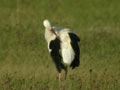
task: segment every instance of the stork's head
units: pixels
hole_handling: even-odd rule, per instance
[[[50,30],[53,34],[57,35],[56,34],[52,27],[51,26],[50,22],[48,21],[50,20],[45,19],[43,22],[44,27],[48,30]]]
[[[43,24],[46,29],[51,30],[52,28],[50,23],[49,20],[47,20],[47,19],[43,21]]]
[[[45,19],[43,22],[43,24],[46,29],[51,31],[60,41],[61,42],[60,38],[59,37],[51,26],[50,22],[48,21],[50,20]]]

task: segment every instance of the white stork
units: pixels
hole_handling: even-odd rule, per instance
[[[74,33],[73,33],[71,29],[64,28],[52,27],[51,26],[50,22],[48,20],[44,20],[43,23],[43,24],[45,28],[45,38],[48,44],[48,49],[52,58],[52,59],[54,62],[56,66],[57,70],[59,73],[59,81],[61,81],[61,71],[62,69],[65,70],[65,79],[67,75],[67,66],[70,65],[70,68],[71,66],[73,70],[74,68],[79,66],[80,62],[79,60],[80,52],[79,46],[78,43],[80,40],[78,36]]]

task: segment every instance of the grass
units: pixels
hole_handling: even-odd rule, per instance
[[[120,9],[119,0],[103,0],[105,1],[97,0],[90,0],[92,1],[86,0],[81,1],[75,0],[45,0],[12,0],[13,1],[5,0],[1,0],[0,7],[0,90],[60,90],[58,89],[65,90],[119,90],[120,88],[120,46],[120,17],[119,19],[120,13]],[[42,22],[46,18],[51,21],[52,25],[65,27],[72,28],[74,31],[81,39],[80,46],[81,55],[80,56],[80,66],[74,70],[69,69],[67,80],[63,79],[61,85],[59,85],[57,78],[58,73],[57,72],[48,52],[46,43],[44,37],[44,28]]]

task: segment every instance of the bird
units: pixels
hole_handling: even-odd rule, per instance
[[[53,61],[59,74],[58,77],[59,82],[61,82],[61,71],[64,70],[65,72],[65,79],[66,79],[68,71],[68,66],[69,66],[73,69],[74,69],[80,65],[80,47],[79,45],[80,39],[72,30],[72,29],[60,27],[53,27],[48,19],[44,19],[46,20],[43,20],[43,24],[45,28],[45,35],[44,33],[45,39],[47,43],[48,50]]]

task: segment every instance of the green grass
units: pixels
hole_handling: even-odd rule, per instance
[[[119,90],[120,88],[120,29],[120,9],[119,0],[103,0],[105,1],[97,0],[39,0],[1,0],[0,3],[0,90]],[[46,42],[44,38],[44,28],[42,22],[46,18],[51,21],[52,25],[65,27],[72,28],[75,33],[79,36],[81,40],[80,45],[80,49],[81,53],[80,58],[80,66],[74,70],[69,69],[67,80],[63,79],[61,84],[59,85],[57,78],[58,74],[48,52]],[[64,72],[62,72],[63,76],[64,79]]]

